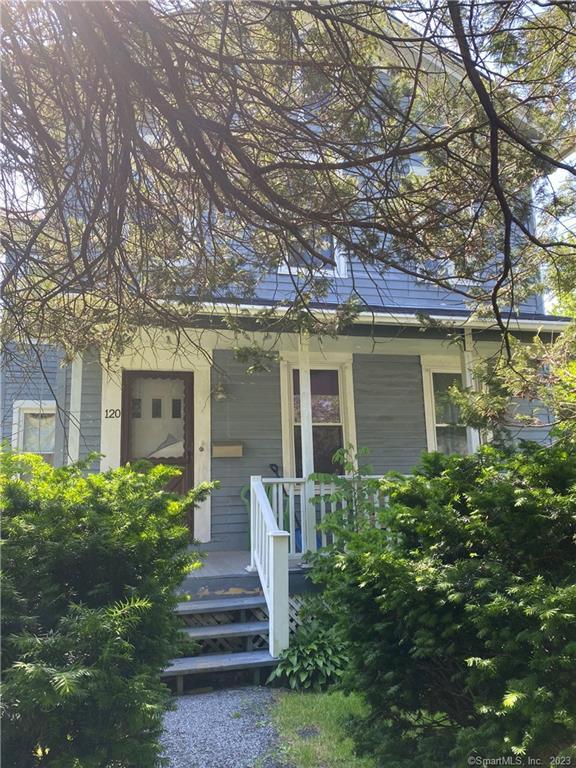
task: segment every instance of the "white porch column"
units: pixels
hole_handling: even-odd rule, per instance
[[[82,355],[77,355],[74,359],[71,366],[71,378],[70,401],[68,449],[68,456],[66,461],[67,465],[78,461],[80,457],[80,445],[81,431],[80,426],[83,370],[83,360]]]
[[[461,351],[461,360],[462,378],[464,387],[473,391],[477,390],[478,384],[474,375],[474,371],[475,357],[473,347],[473,338],[471,329],[464,329],[464,342]],[[474,453],[480,446],[480,436],[479,431],[475,428],[467,427],[467,447],[469,453]]]
[[[303,477],[307,479],[314,470],[312,421],[312,408],[310,370],[309,341],[308,337],[303,337],[300,342],[299,351],[300,414],[301,430],[302,470]],[[308,549],[314,551],[316,547],[316,518],[315,505],[309,501],[314,495],[314,482],[307,482],[305,488],[306,510],[306,519],[303,526],[303,547],[304,551]]]

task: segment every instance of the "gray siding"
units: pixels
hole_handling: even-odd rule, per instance
[[[212,494],[212,541],[206,548],[221,549],[249,549],[249,515],[240,495],[242,487],[249,485],[251,475],[271,476],[270,463],[282,464],[281,415],[279,367],[275,366],[269,373],[246,374],[244,364],[235,361],[233,353],[228,351],[215,351],[214,356],[214,367],[212,371],[212,387],[221,379],[229,396],[223,401],[212,400],[212,441],[243,441],[243,458],[212,458],[212,478],[220,481],[221,486]]]
[[[384,269],[374,265],[363,264],[355,259],[350,262],[348,278],[334,278],[327,294],[317,300],[330,304],[335,304],[345,300],[352,296],[362,303],[371,307],[401,308],[427,310],[467,310],[466,305],[462,297],[452,292],[418,280],[395,269]],[[293,276],[282,274],[269,274],[260,280],[255,292],[255,298],[262,301],[273,302],[294,298],[295,294],[294,280]],[[538,314],[544,312],[542,296],[534,295],[520,306],[521,313]]]
[[[393,470],[409,473],[418,461],[422,452],[426,450],[426,431],[421,368],[419,356],[358,355],[354,355],[353,370],[357,436],[358,448],[368,448],[371,454],[362,461],[371,465],[375,474]]]
[[[12,439],[13,405],[16,400],[55,400],[57,409],[55,444],[55,465],[60,466],[67,463],[69,456],[68,441],[69,437],[70,413],[71,365],[61,367],[59,351],[45,344],[37,348],[12,354],[4,355],[0,371],[1,381],[0,393],[1,419],[0,436],[4,439]],[[84,354],[82,382],[80,429],[80,459],[84,458],[91,452],[100,452],[100,424],[102,375],[98,351],[94,349]],[[99,461],[92,467],[99,470]]]
[[[68,459],[69,419],[70,400],[71,366],[67,365],[58,369],[56,380],[56,387],[57,399],[59,406],[56,423],[55,438],[55,453],[54,462],[55,466],[62,466],[66,464]]]
[[[60,356],[57,350],[46,345],[41,345],[25,350],[19,350],[14,346],[9,347],[8,352],[4,354],[0,363],[0,421],[0,435],[2,439],[10,440],[12,435],[13,413],[13,405],[15,400],[57,400],[57,406],[63,407],[58,401],[56,387]]]
[[[102,387],[102,371],[98,349],[95,348],[83,354],[81,402],[80,435],[80,459],[84,459],[90,452],[100,452],[101,446],[101,409]],[[92,465],[95,470],[99,470],[100,462],[98,461]]]

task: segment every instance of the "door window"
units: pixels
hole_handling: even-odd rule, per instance
[[[141,458],[154,459],[179,459],[185,456],[185,430],[184,415],[185,381],[180,378],[135,377],[130,383],[128,459],[133,460]]]

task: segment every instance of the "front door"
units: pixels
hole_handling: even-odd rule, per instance
[[[193,374],[158,371],[124,371],[122,385],[122,412],[121,459],[123,463],[144,459],[155,464],[173,465],[181,469],[181,475],[172,480],[167,488],[183,494],[193,486]]]

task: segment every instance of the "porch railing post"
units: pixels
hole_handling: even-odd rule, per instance
[[[304,503],[304,507],[306,511],[305,519],[306,541],[306,548],[314,553],[317,549],[316,522],[316,505],[314,501],[315,494],[315,482],[309,478],[307,478],[304,485],[304,492],[305,496]]]
[[[256,538],[256,513],[255,484],[262,482],[262,476],[251,476],[250,485],[250,548],[251,558],[250,565],[247,570],[252,571],[256,570],[255,554]]]
[[[269,561],[271,567],[270,576],[270,589],[271,597],[269,605],[269,644],[270,654],[276,658],[289,644],[289,580],[288,557],[289,535],[287,531],[268,533]]]

